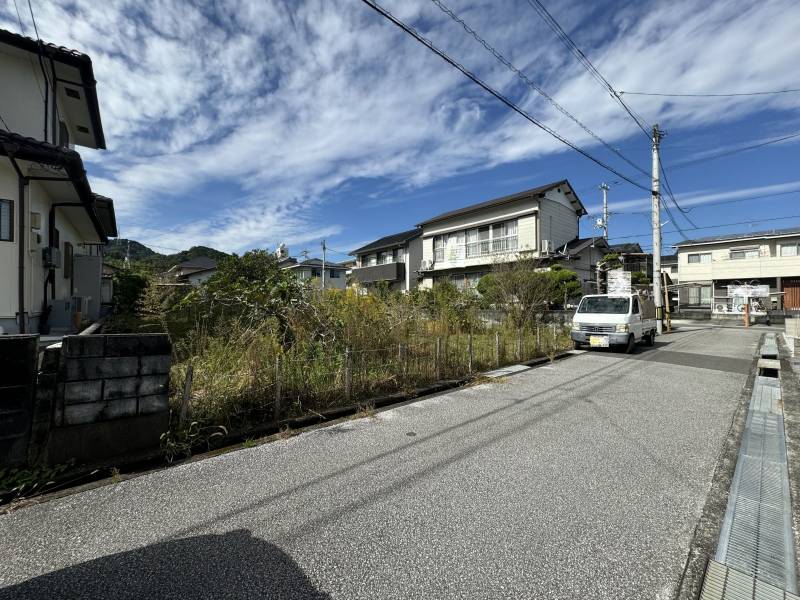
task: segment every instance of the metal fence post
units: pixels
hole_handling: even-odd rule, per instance
[[[537,322],[536,329],[536,348],[537,352],[541,351],[541,337],[540,326]]]
[[[351,378],[352,375],[351,370],[351,351],[349,347],[346,347],[345,352],[345,379],[344,383],[345,387],[345,399],[349,402],[351,398],[351,387],[352,383]]]
[[[179,420],[179,424],[181,425],[185,422],[191,398],[191,390],[193,378],[193,365],[190,363],[187,368],[184,384],[183,395],[180,409]]]
[[[496,367],[500,367],[500,335],[499,331],[495,331],[495,361]]]
[[[470,375],[473,371],[473,340],[472,331],[468,335],[468,342],[467,346],[468,354],[468,372]]]
[[[517,340],[516,354],[518,362],[522,361],[522,336],[521,329],[518,328],[517,333]]]
[[[275,406],[274,411],[275,421],[279,420],[281,408],[281,401],[282,389],[281,391],[282,377],[281,360],[280,356],[276,356],[275,365],[275,391],[274,402]]]
[[[437,381],[441,380],[441,337],[437,336],[436,341],[435,359],[436,379]]]

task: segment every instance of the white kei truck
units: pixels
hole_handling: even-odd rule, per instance
[[[655,316],[655,306],[652,300],[635,293],[623,294],[586,295],[581,300],[572,321],[571,338],[576,349],[587,345],[591,348],[602,348],[617,347],[623,349],[626,354],[632,352],[637,342],[644,341],[650,346],[654,344],[657,328]]]

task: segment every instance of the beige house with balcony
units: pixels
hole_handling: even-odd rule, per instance
[[[676,244],[680,287],[679,297],[681,307],[709,309],[714,314],[737,313],[741,299],[731,295],[730,290],[737,286],[769,286],[769,295],[759,299],[766,309],[800,310],[800,227],[794,228],[717,236],[683,241]]]
[[[562,180],[514,194],[471,205],[438,215],[419,224],[422,234],[422,259],[419,271],[421,287],[430,288],[437,281],[449,281],[460,287],[471,287],[497,263],[517,260],[522,256],[539,259],[554,258],[560,249],[578,237],[580,217],[588,213],[567,180]]]

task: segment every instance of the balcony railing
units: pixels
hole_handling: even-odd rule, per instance
[[[461,260],[508,253],[517,251],[518,247],[518,236],[508,236],[489,240],[482,240],[474,242],[470,242],[452,247],[434,248],[434,258],[436,262],[456,262]]]

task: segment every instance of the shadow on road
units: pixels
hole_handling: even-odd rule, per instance
[[[0,598],[31,599],[91,598],[95,599],[228,598],[233,599],[270,598],[286,600],[330,600],[329,594],[318,591],[292,558],[277,547],[254,536],[248,530],[237,530],[224,534],[189,537],[151,545],[143,548],[99,558],[41,576],[11,587],[0,589]]]

